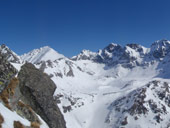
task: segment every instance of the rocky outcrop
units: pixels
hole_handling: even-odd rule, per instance
[[[95,60],[96,58],[97,53],[96,55],[96,53],[89,50],[82,50],[80,54],[76,56],[74,56],[70,59],[74,61],[79,60]]]
[[[5,89],[3,88],[7,88],[6,87],[9,83],[10,79],[16,75],[17,71],[6,59],[0,52],[0,93]]]
[[[151,47],[151,53],[155,58],[160,59],[165,57],[170,51],[170,41],[164,39],[164,40],[157,41],[152,44]]]
[[[106,120],[107,123],[113,122],[114,118],[113,114],[113,110],[116,115],[116,120],[114,123],[116,128],[122,126],[129,128],[127,127],[135,127],[139,125],[143,120],[147,123],[155,124],[155,126],[159,127],[160,123],[162,127],[169,127],[169,123],[170,117],[169,119],[170,103],[170,87],[168,83],[155,80],[150,82],[146,85],[142,87],[131,92],[124,97],[118,99],[111,104],[108,109],[110,109],[112,112],[108,114],[108,116]],[[130,123],[135,121],[135,124]],[[128,120],[130,121],[128,124]]]
[[[31,64],[30,63],[26,63],[26,64],[22,66],[21,70],[18,75],[19,81],[20,81],[19,86],[20,90],[23,95],[22,100],[23,101],[31,106],[31,107],[37,114],[41,116],[44,121],[48,124],[50,128],[65,128],[65,122],[63,117],[60,111],[53,98],[53,95],[56,88],[56,86],[53,82],[48,75],[37,69]]]
[[[37,115],[32,109],[30,106],[21,101],[21,97],[23,96],[20,92],[19,85],[18,87],[19,83],[17,76],[16,78],[17,71],[9,62],[7,57],[5,54],[1,54],[1,51],[0,54],[0,104],[3,104],[6,108],[10,109],[11,113],[14,112],[16,113],[16,116],[20,115],[21,117],[26,119],[32,123],[42,124],[42,123]],[[7,120],[5,120],[3,121],[7,123]],[[29,126],[26,127],[30,128]],[[0,124],[2,123],[1,121]],[[10,116],[9,114],[8,116]],[[1,124],[0,126],[1,128]],[[14,123],[15,125],[15,122]],[[16,128],[16,125],[15,126]]]
[[[4,44],[3,43],[0,47],[0,52],[4,57],[4,58],[10,62],[17,63],[21,63],[21,60],[19,56],[11,50]]]

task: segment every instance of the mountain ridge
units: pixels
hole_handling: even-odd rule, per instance
[[[44,47],[39,48],[41,49],[35,49],[26,54],[22,55],[21,56],[22,60],[27,61],[33,63],[38,63],[42,61],[42,57],[45,62],[49,57],[51,60],[60,59],[58,58],[62,58],[65,56],[61,54],[60,54],[56,51],[48,46],[44,46]]]
[[[169,127],[169,119],[168,115],[170,107],[168,104],[170,100],[170,95],[168,91],[170,84],[170,72],[168,69],[170,62],[170,41],[166,40],[160,40],[153,43],[150,48],[146,48],[138,44],[128,44],[124,46],[112,43],[97,52],[92,52],[88,50],[84,50],[76,56],[69,58],[63,56],[50,59],[53,54],[49,54],[47,49],[47,56],[41,56],[44,51],[38,50],[33,50],[33,53],[25,54],[28,57],[21,63],[17,64],[13,62],[12,63],[17,69],[24,64],[26,60],[34,64],[34,66],[50,76],[50,77],[57,86],[53,96],[60,109],[65,119],[67,128],[117,128],[121,127],[128,128],[136,127],[145,128],[146,126],[159,128],[162,127]],[[152,107],[157,105],[156,110]],[[30,59],[35,57],[35,61]],[[123,108],[122,106],[126,106],[128,108]],[[146,125],[141,122],[145,121]],[[136,120],[138,123],[134,124]]]

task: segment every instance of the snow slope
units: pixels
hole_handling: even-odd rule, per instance
[[[3,105],[2,104],[1,102],[0,104],[0,112],[2,116],[3,116],[5,121],[2,125],[3,128],[13,128],[13,122],[15,121],[19,121],[23,123],[24,125],[29,126],[30,126],[30,122],[28,120],[24,119],[14,112],[13,112],[8,109]]]
[[[165,88],[164,83],[165,82],[168,89],[170,86],[170,73],[168,69],[170,63],[169,59],[170,53],[170,44],[168,40],[155,41],[150,49],[137,44],[128,44],[123,47],[117,44],[111,44],[95,53],[87,50],[82,51],[80,54],[70,59],[52,50],[54,52],[50,52],[49,47],[40,48],[39,50],[34,50],[28,54],[24,54],[21,58],[34,64],[38,68],[47,73],[56,84],[57,88],[54,94],[55,99],[63,114],[66,121],[67,128],[117,128],[121,127],[130,128],[149,128],[154,127],[158,128],[163,127],[169,127],[168,123],[169,119],[168,115],[170,106],[166,103],[170,101],[170,96],[169,92],[166,92],[166,96],[162,99],[159,98],[159,94],[164,94],[165,90],[161,88]],[[160,111],[154,111],[153,107],[155,103]],[[158,85],[155,85],[154,81],[158,81]],[[133,106],[135,106],[140,109],[133,109]],[[19,69],[19,65],[13,64]],[[144,91],[146,93],[140,93]],[[166,111],[163,109],[166,108]],[[136,105],[140,103],[140,105]]]
[[[3,117],[4,118],[4,122],[2,124],[2,128],[13,128],[13,125],[14,121],[20,121],[23,125],[28,126],[30,126],[31,122],[30,122],[26,119],[25,119],[20,116],[14,111],[12,111],[7,108],[1,103],[0,104],[0,113]],[[45,122],[39,117],[40,120],[42,124],[41,124],[40,128],[49,128]]]
[[[50,59],[51,60],[60,59],[58,58],[62,58],[65,56],[61,54],[60,54],[53,49],[47,46],[43,47],[39,49],[36,49],[28,53],[21,56],[21,59],[25,61],[27,61],[33,63],[38,63],[42,61],[46,61]]]
[[[126,69],[120,66],[107,70],[104,69],[105,65],[101,64],[97,64],[86,60],[76,62],[77,66],[78,64],[82,70],[81,71],[75,67],[72,67],[73,72],[75,77],[68,77],[63,74],[63,78],[53,76],[52,79],[56,84],[58,88],[53,96],[59,97],[60,102],[59,105],[61,110],[64,111],[64,107],[68,107],[71,106],[71,110],[65,113],[63,112],[66,120],[68,128],[105,128],[103,127],[109,128],[105,121],[109,112],[108,107],[115,99],[124,95],[130,91],[142,86],[149,81],[158,73],[155,69],[157,64],[153,67],[149,67],[146,69],[140,68],[142,67],[137,67],[133,69]],[[60,67],[58,66],[52,68],[47,67],[44,71],[50,75]],[[61,68],[61,72],[65,69]],[[144,78],[141,76],[145,76]],[[63,65],[65,64],[60,64]]]

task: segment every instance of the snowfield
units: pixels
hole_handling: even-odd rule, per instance
[[[146,48],[140,45],[134,44],[129,44],[124,47],[113,43],[95,53],[84,49],[79,55],[75,56],[70,59],[56,52],[52,49],[48,47],[42,47],[20,57],[24,60],[34,64],[38,68],[48,74],[55,83],[57,87],[54,96],[59,107],[65,118],[67,128],[118,128],[122,127],[127,128],[166,128],[170,127],[170,119],[169,115],[170,109],[170,94],[169,89],[170,85],[170,73],[168,69],[170,62],[170,41],[165,40],[157,41],[150,48]],[[19,71],[22,64],[13,64]]]

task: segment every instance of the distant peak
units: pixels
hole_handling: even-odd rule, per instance
[[[159,49],[163,47],[165,48],[169,48],[170,46],[170,41],[165,39],[160,40],[156,41],[151,45],[151,49],[154,50]]]
[[[154,57],[157,58],[163,58],[164,57],[169,53],[170,49],[170,41],[168,40],[162,39],[164,40],[159,40],[154,42],[151,46],[151,50],[153,54]]]
[[[84,49],[80,52],[84,54],[88,53],[92,53],[92,51]]]
[[[83,49],[85,50],[80,51],[82,52],[76,56],[74,56],[70,59],[75,60],[90,60],[96,57],[96,53],[89,50]]]
[[[131,48],[134,49],[141,47],[141,45],[134,43],[130,43],[132,44],[130,44],[125,45]]]
[[[3,45],[2,43],[1,48],[6,48],[7,47],[4,43]]]
[[[163,40],[158,40],[155,42],[169,42],[169,40],[165,39],[161,39]]]
[[[160,46],[170,44],[170,41],[166,39],[161,39],[163,40],[158,40],[154,42],[151,46],[156,45],[162,45]]]
[[[53,49],[49,46],[45,46],[41,47],[38,49],[34,49],[37,50],[48,50]]]
[[[36,49],[34,49],[28,53],[31,53],[29,54],[38,53],[36,52],[40,53],[44,52],[42,53],[48,53],[49,51],[53,51],[57,53],[58,53],[58,52],[54,50],[54,49],[49,46],[44,46]]]
[[[121,45],[115,43],[111,43],[106,47],[110,47],[111,48],[112,47],[116,47]]]
[[[121,46],[119,44],[111,43],[106,47],[104,49],[106,50],[110,52],[111,52],[117,49],[121,49]]]
[[[21,58],[25,61],[27,61],[33,63],[38,63],[42,61],[48,61],[48,60],[52,61],[56,60],[60,58],[65,58],[65,56],[61,54],[60,54],[56,51],[50,47],[49,46],[45,46],[38,49],[35,49],[28,53],[21,56]]]
[[[51,49],[51,47],[49,46],[44,46],[39,49]]]

